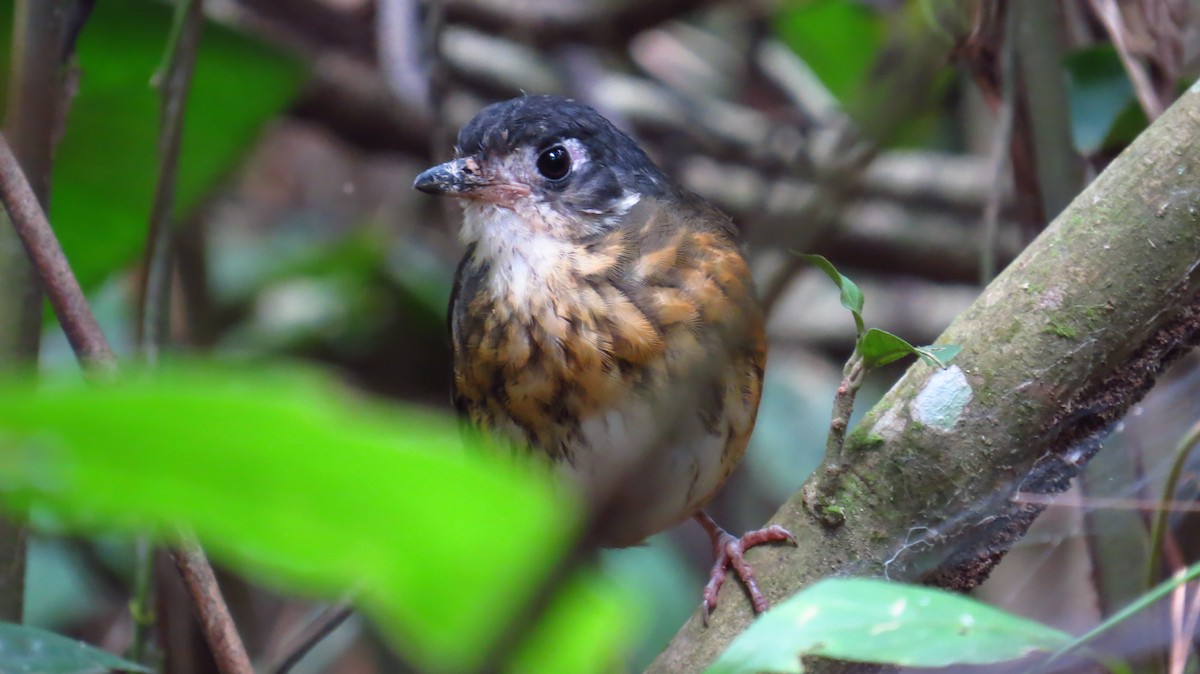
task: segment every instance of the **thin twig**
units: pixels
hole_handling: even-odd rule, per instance
[[[85,369],[97,375],[114,376],[117,372],[117,361],[88,304],[55,235],[5,137],[0,133],[0,196],[18,234],[36,268],[64,331],[77,357]],[[221,597],[211,568],[202,554],[183,553],[175,558],[187,580],[208,638],[223,674],[250,674],[249,661]],[[184,543],[196,553],[200,550],[194,543]]]
[[[129,608],[134,627],[132,639],[129,649],[129,658],[135,662],[146,664],[150,651],[150,638],[156,619],[153,607],[152,586],[155,549],[146,536],[140,536],[135,544],[135,557],[133,587]]]
[[[844,368],[843,379],[836,391],[826,448],[826,458],[836,467],[840,467],[842,460],[842,452],[847,431],[853,411],[854,403],[858,391],[861,387],[866,371],[863,358],[856,349]]]
[[[1164,112],[1168,102],[1161,98],[1156,90],[1144,65],[1134,57],[1128,39],[1128,31],[1116,0],[1090,0],[1090,4],[1096,16],[1105,27],[1133,86],[1137,98],[1148,119],[1152,122]]]
[[[6,138],[0,136],[0,194],[14,227],[35,267],[70,344],[86,370],[97,375],[111,375],[116,373],[116,359],[91,310],[51,227]]]
[[[64,106],[62,70],[58,45],[62,29],[60,0],[20,0],[13,5],[11,68],[4,126],[6,131],[18,140],[14,153],[35,178],[35,192],[43,204],[48,201],[53,148],[56,137],[57,108]],[[5,218],[0,213],[0,367],[6,369],[32,366],[36,364],[40,347],[43,299],[35,271]],[[0,621],[23,622],[28,532],[25,523],[4,516],[0,521]]]
[[[339,603],[327,608],[305,628],[304,632],[297,638],[295,646],[275,663],[264,669],[270,674],[286,674],[308,654],[315,646],[332,633],[348,619],[354,612],[354,607],[348,603]]]
[[[1200,443],[1200,419],[1183,435],[1174,452],[1174,460],[1164,485],[1161,500],[1162,504],[1173,503],[1176,491],[1186,465],[1194,450]],[[1157,511],[1152,525],[1149,546],[1149,556],[1145,577],[1146,588],[1153,587],[1162,571],[1162,560],[1164,543],[1169,527],[1168,508],[1160,507]]]
[[[865,377],[866,369],[864,359],[856,347],[844,366],[843,378],[835,392],[824,458],[818,480],[808,482],[803,492],[803,500],[808,509],[819,516],[828,525],[840,525],[844,520],[844,514],[838,508],[830,507],[829,500],[835,492],[845,468],[843,453],[844,444],[856,397]]]
[[[1184,615],[1184,624],[1182,632],[1185,637],[1182,657],[1182,661],[1178,670],[1181,674],[1186,671],[1185,666],[1187,662],[1189,653],[1193,650],[1191,646],[1192,642],[1192,637],[1195,633],[1198,622],[1200,622],[1200,584],[1192,584],[1192,590],[1191,597]]]
[[[1003,95],[999,105],[998,118],[991,149],[991,171],[994,183],[986,198],[982,214],[982,233],[979,251],[980,286],[986,286],[995,277],[997,264],[997,244],[1001,207],[1003,202],[1007,175],[1011,158],[1010,151],[1012,140],[1017,102],[1015,98],[1015,79],[1013,75],[1015,68],[1014,46],[1009,39],[1003,47],[1003,78],[1002,89]]]
[[[173,230],[171,220],[174,202],[185,110],[204,20],[202,0],[182,0],[177,5],[164,63],[154,77],[161,99],[158,142],[158,176],[142,264],[142,283],[139,294],[136,338],[140,349],[149,362],[155,362],[160,348],[165,344],[169,327],[169,308],[172,273]]]
[[[377,60],[380,70],[392,91],[399,99],[412,101],[427,109],[431,108],[431,95],[427,70],[428,63],[423,61],[422,27],[420,7],[420,0],[379,0],[376,4],[376,32]]]
[[[200,618],[206,638],[221,674],[253,674],[252,665],[219,589],[213,570],[202,549],[196,544],[186,538],[171,550],[171,554]]]
[[[139,355],[149,363],[156,363],[169,334],[173,239],[172,214],[185,109],[201,31],[203,26],[202,0],[184,0],[177,3],[163,61],[153,79],[161,97],[158,143],[158,177],[150,217],[140,278],[135,329],[135,339]],[[154,548],[143,536],[137,541],[133,595],[130,606],[135,627],[129,656],[142,663],[147,654],[154,623],[152,587]]]

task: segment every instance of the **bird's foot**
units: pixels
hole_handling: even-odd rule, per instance
[[[757,584],[753,570],[744,557],[745,551],[760,544],[771,542],[789,542],[795,544],[797,539],[788,531],[778,524],[745,533],[739,539],[720,527],[709,517],[702,512],[694,516],[709,534],[713,543],[714,561],[709,580],[703,591],[702,610],[702,620],[707,627],[709,617],[717,604],[717,595],[726,578],[728,571],[732,568],[747,589],[755,612],[760,613],[767,610],[768,603]]]

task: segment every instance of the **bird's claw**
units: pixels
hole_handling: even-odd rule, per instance
[[[745,533],[739,539],[721,529],[718,536],[713,540],[715,557],[709,580],[704,589],[702,597],[701,614],[703,623],[707,628],[710,615],[717,605],[717,595],[731,566],[742,581],[750,597],[755,613],[762,613],[768,609],[768,603],[757,584],[753,570],[744,557],[745,551],[760,544],[771,542],[786,542],[798,544],[795,536],[779,525],[771,526]]]

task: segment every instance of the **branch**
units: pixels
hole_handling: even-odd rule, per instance
[[[158,176],[149,221],[138,290],[135,338],[139,353],[150,364],[157,364],[160,349],[167,343],[170,329],[170,304],[173,274],[174,228],[172,221],[184,116],[200,38],[204,23],[203,0],[179,0],[176,6],[164,59],[153,79],[160,96],[158,147]],[[134,587],[130,608],[135,626],[129,655],[141,663],[147,652],[154,618],[151,606],[154,550],[143,536],[136,544]]]
[[[642,31],[713,4],[717,0],[658,0],[652,3],[639,0],[513,3],[502,0],[448,0],[445,7],[447,20],[452,23],[466,25],[492,33],[508,35],[540,47],[558,46],[567,43],[587,43],[599,45],[622,45]],[[328,3],[311,0],[292,0],[288,2],[273,0],[240,0],[240,4],[259,16],[297,28],[309,42],[363,56],[375,53],[375,38],[370,4],[350,10],[332,9]]]
[[[221,593],[212,568],[202,549],[192,541],[185,540],[171,550],[171,555],[197,610],[208,643],[221,674],[254,674],[253,668]]]
[[[71,346],[85,368],[94,373],[110,375],[116,373],[116,359],[91,310],[35,194],[5,136],[0,138],[0,194],[16,232],[37,272]]]
[[[314,647],[331,634],[355,613],[353,606],[347,602],[336,604],[327,608],[305,628],[303,633],[295,640],[296,644],[273,664],[267,666],[264,671],[270,674],[288,674]]]
[[[14,5],[12,67],[5,124],[6,132],[21,139],[16,151],[22,162],[37,179],[37,195],[44,203],[48,200],[53,146],[57,135],[55,122],[63,97],[62,66],[65,61],[59,47],[62,32],[61,1],[22,0]],[[0,367],[5,369],[29,366],[37,362],[42,326],[42,296],[35,273],[7,219],[0,216]],[[0,521],[0,620],[22,623],[23,616],[27,550],[27,531],[23,525],[3,517]]]
[[[117,361],[88,304],[55,235],[5,137],[0,134],[0,197],[36,269],[62,327],[78,359],[87,370],[98,376],[110,377],[117,375]],[[223,602],[212,571],[203,555],[193,543],[185,542],[183,551],[176,555],[176,562],[184,575],[222,674],[252,674],[246,654]]]
[[[916,364],[847,437],[844,474],[831,500],[845,512],[845,524],[831,530],[805,509],[798,493],[771,518],[798,535],[799,547],[751,551],[751,558],[768,597],[776,602],[830,572],[884,576],[963,590],[979,584],[1038,515],[1041,506],[1013,502],[1017,493],[1059,493],[1097,450],[1108,430],[1149,390],[1164,368],[1200,341],[1200,249],[1194,217],[1200,195],[1192,177],[1200,170],[1200,92],[1194,89],[1176,103],[1101,174],[938,340],[965,347],[948,371]],[[700,671],[752,620],[747,602],[728,596],[707,631],[694,615],[650,668],[650,672]]]

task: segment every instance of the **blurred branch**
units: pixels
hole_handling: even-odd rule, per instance
[[[200,618],[205,635],[221,674],[254,674],[250,661],[219,588],[213,570],[202,549],[192,541],[184,540],[171,549],[171,555],[179,571]]]
[[[36,198],[44,205],[48,204],[53,146],[58,134],[59,108],[64,104],[62,34],[62,0],[20,0],[14,4],[12,60],[4,132],[18,141],[13,151],[34,178]],[[0,217],[0,369],[35,366],[40,346],[42,297],[36,274],[6,216]],[[23,619],[27,532],[24,526],[6,518],[0,518],[0,620],[20,623]]]
[[[291,39],[305,43],[309,48],[322,49],[334,48],[368,62],[377,54],[372,3],[363,3],[347,8],[340,7],[338,3],[331,3],[320,0],[290,0],[286,2],[275,0],[235,0],[236,4],[246,10],[251,16],[252,22],[260,25],[267,21],[272,28],[284,28]]]
[[[64,20],[64,27],[62,39],[61,58],[64,64],[68,63],[75,53],[77,41],[94,7],[96,0],[73,0],[68,8]]]
[[[157,360],[158,350],[167,342],[170,318],[169,303],[171,294],[173,235],[172,220],[180,150],[188,94],[204,21],[202,0],[179,0],[164,62],[154,78],[160,97],[158,148],[158,173],[141,270],[142,283],[139,291],[136,340],[143,353],[152,364]]]
[[[1125,24],[1120,8],[1116,0],[1090,0],[1090,6],[1105,28],[1127,73],[1137,98],[1148,119],[1152,121],[1162,114],[1170,100],[1164,99],[1156,89],[1146,68],[1131,52],[1129,41],[1129,30]]]
[[[376,0],[376,28],[377,58],[379,69],[397,98],[410,101],[419,106],[423,103],[426,108],[431,107],[429,74],[422,60],[422,48],[423,34],[418,0]]]
[[[354,607],[347,603],[340,603],[329,607],[313,620],[303,633],[296,641],[296,645],[275,663],[268,666],[263,670],[268,674],[287,674],[319,643],[332,633],[354,613]]]
[[[116,373],[116,359],[91,311],[58,241],[29,182],[22,170],[5,136],[0,138],[0,194],[15,229],[32,261],[67,338],[85,370],[95,375],[108,376]]]
[[[1040,201],[1038,229],[1058,215],[1078,192],[1084,181],[1081,161],[1073,146],[1066,74],[1063,68],[1065,34],[1059,4],[1041,0],[1013,0],[1008,6],[1009,18],[1005,49],[1011,50],[1013,66],[1010,76],[1014,78],[1012,91],[1014,111],[1013,142],[1022,144],[1021,154],[1032,159],[1032,172],[1014,161],[1014,169],[1027,177],[1029,187],[1036,192],[1022,196]]]
[[[966,591],[980,583],[1033,521],[1042,508],[1012,501],[1018,493],[1052,494],[1063,491],[1126,411],[1146,394],[1166,367],[1200,342],[1200,246],[1191,207],[1195,192],[1191,177],[1200,169],[1200,93],[1186,94],[1125,151],[984,292],[937,341],[962,345],[963,351],[947,371],[915,364],[846,438],[846,470],[833,502],[846,513],[843,526],[826,528],[795,494],[771,520],[797,534],[799,547],[750,554],[768,597],[775,602],[829,573],[875,575]],[[656,673],[701,671],[753,618],[745,602],[730,602],[707,630],[695,615],[649,669]],[[835,671],[840,665],[821,661],[814,671]],[[947,414],[942,402],[959,400]]]
[[[506,35],[543,48],[572,42],[608,45],[623,44],[639,33],[654,26],[714,4],[718,0],[659,0],[652,2],[636,0],[557,2],[528,2],[514,3],[503,0],[446,0],[445,5],[447,22],[470,26],[487,32]],[[340,10],[317,0],[294,0],[284,3],[273,0],[238,0],[239,4],[261,17],[299,28],[306,38],[327,48],[331,47],[361,56],[377,53],[372,26],[375,7],[370,3],[348,10]]]
[[[204,25],[203,0],[177,0],[163,62],[152,79],[160,95],[158,147],[158,176],[149,221],[138,292],[135,340],[140,354],[149,364],[157,364],[161,348],[168,342],[170,327],[170,303],[173,277],[174,227],[172,220],[184,116],[201,33]],[[143,536],[135,547],[135,583],[130,607],[135,628],[129,654],[136,661],[144,663],[154,623],[152,588],[154,549]]]
[[[978,246],[965,247],[961,237],[978,237],[976,223],[994,183],[982,162],[939,154],[885,154],[839,199],[832,199],[819,188],[861,171],[860,164],[872,155],[845,153],[846,143],[853,144],[852,129],[819,87],[806,89],[793,74],[803,63],[768,46],[773,71],[789,82],[788,88],[818,119],[835,122],[810,128],[774,121],[753,108],[718,100],[685,99],[656,82],[607,70],[590,60],[567,69],[615,118],[623,119],[653,153],[666,136],[686,136],[691,153],[674,159],[676,176],[686,185],[753,226],[748,234],[755,245],[800,246],[860,259],[879,254],[905,272],[929,278],[971,282],[979,278]],[[433,129],[426,112],[412,101],[393,97],[382,76],[363,61],[328,52],[316,58],[312,86],[293,110],[299,116],[333,129],[342,137],[370,149],[429,154]],[[522,90],[566,93],[569,85],[538,51],[467,29],[448,27],[443,41],[444,55],[452,75],[492,97],[519,95]],[[1004,263],[1020,249],[1007,221],[1002,221],[996,255]],[[914,236],[899,224],[892,226],[872,214],[886,213],[921,229],[931,217],[935,234]],[[477,109],[474,105],[449,105],[444,115],[451,126],[464,124]],[[822,212],[831,213],[837,226],[816,228]],[[843,201],[854,212],[872,216],[864,223],[841,211]]]
[[[575,2],[514,3],[503,0],[447,0],[447,17],[450,22],[466,24],[489,32],[510,35],[540,46],[556,45],[568,42],[581,42],[599,44],[622,44],[642,31],[715,3],[716,0],[659,0],[652,2],[637,0],[617,0],[610,2],[594,0]]]

